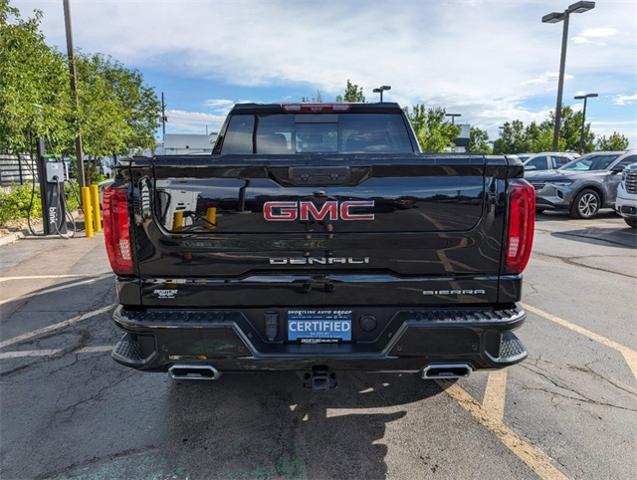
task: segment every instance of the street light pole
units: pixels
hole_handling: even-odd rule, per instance
[[[566,55],[568,36],[569,21],[571,13],[583,13],[595,7],[595,1],[579,1],[569,6],[564,12],[552,12],[542,17],[542,23],[556,23],[563,21],[563,26],[559,74],[558,83],[558,89],[556,103],[554,131],[553,137],[552,150],[557,152],[558,146],[559,133],[561,125],[561,115],[563,88]]]
[[[387,85],[383,85],[381,86],[373,89],[374,94],[375,93],[379,93],[380,95],[380,103],[383,103],[383,92],[386,91],[391,90],[391,86]]]
[[[552,147],[552,151],[557,152],[558,148],[559,133],[561,124],[561,114],[565,65],[567,45],[569,21],[570,16],[567,12],[563,21],[562,43],[561,47],[560,66],[558,84],[558,89],[556,103],[555,117]]]
[[[165,103],[164,92],[161,92],[161,106],[162,114],[161,118],[162,124],[162,141],[166,140],[165,139],[165,125],[167,118],[165,114]]]
[[[452,125],[455,125],[455,117],[460,117],[461,115],[462,114],[454,113],[446,113],[445,116],[450,117],[451,117]]]
[[[78,173],[78,179],[80,187],[85,187],[86,183],[83,160],[83,149],[79,118],[79,101],[77,91],[77,76],[74,58],[71,17],[69,0],[63,0],[67,49],[70,79],[70,87],[73,104],[75,112],[75,139],[76,161]]]
[[[583,110],[583,114],[579,146],[580,153],[584,153],[584,140],[585,122],[586,118],[587,98],[593,98],[599,95],[596,93],[590,93],[583,95],[576,96],[573,98],[577,100],[584,99]]]

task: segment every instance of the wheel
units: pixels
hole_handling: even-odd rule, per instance
[[[625,222],[632,228],[637,228],[637,218],[634,217],[630,218],[624,217]]]
[[[601,199],[599,194],[595,190],[589,189],[585,189],[578,193],[572,205],[570,213],[572,218],[587,219],[594,217],[598,212],[601,206]]]

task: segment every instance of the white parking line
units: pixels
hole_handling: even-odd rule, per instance
[[[63,328],[104,313],[112,309],[116,305],[108,305],[97,309],[48,326],[28,332],[1,342],[0,343],[0,349],[4,348],[8,346],[28,340],[38,336],[44,334]]]
[[[0,277],[0,283],[10,281],[30,280],[41,279],[47,279],[70,278],[93,278],[97,276],[93,274],[60,274],[58,275],[36,275],[20,276],[16,276]]]
[[[113,274],[105,274],[85,280],[41,290],[26,294],[17,296],[2,300],[0,300],[0,305],[6,304],[15,301],[21,300],[25,300],[36,296],[55,292],[69,288],[86,284],[94,283],[105,278],[113,276]]]
[[[54,356],[64,351],[64,349],[41,349],[39,350],[26,350],[16,351],[0,352],[0,360],[30,357]],[[103,345],[101,346],[97,346],[85,347],[68,353],[98,353],[111,352],[114,346],[110,345]]]

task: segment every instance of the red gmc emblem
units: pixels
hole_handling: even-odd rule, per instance
[[[277,201],[265,202],[263,210],[264,218],[268,221],[294,221],[299,220],[303,221],[314,220],[322,221],[326,218],[333,221],[338,220],[350,221],[369,220],[374,220],[375,216],[374,213],[357,213],[352,209],[374,207],[374,200],[367,201],[346,201],[342,202],[334,201],[327,201],[318,206],[310,201]]]

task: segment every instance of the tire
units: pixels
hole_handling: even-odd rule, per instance
[[[589,219],[595,217],[601,207],[601,197],[594,189],[584,189],[576,195],[575,199],[571,207],[570,213],[572,218],[583,219]]]
[[[632,228],[634,229],[637,228],[637,218],[628,218],[624,217],[624,221]]]

